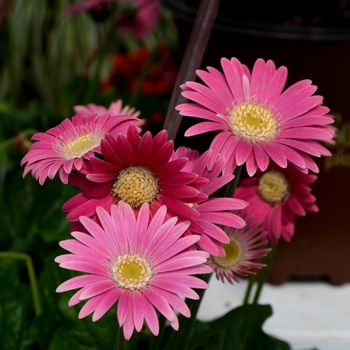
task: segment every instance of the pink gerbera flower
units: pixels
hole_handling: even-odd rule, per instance
[[[137,212],[143,203],[149,203],[152,212],[157,210],[164,203],[172,213],[184,219],[198,216],[198,212],[185,203],[196,203],[207,197],[199,191],[208,180],[199,177],[195,173],[182,171],[187,161],[186,157],[174,160],[170,159],[173,153],[173,141],[167,141],[167,133],[164,129],[152,139],[151,133],[147,132],[141,137],[134,125],[130,125],[126,135],[119,134],[115,139],[109,135],[101,142],[101,153],[103,159],[91,158],[89,164],[82,168],[80,173],[72,174],[69,179],[69,183],[77,187],[81,188],[81,192],[66,202],[62,207],[63,211],[68,212],[67,219],[71,221],[77,221],[81,215],[93,217],[97,206],[101,206],[108,210],[115,203],[121,200],[129,204]]]
[[[213,255],[225,256],[225,251],[221,243],[229,243],[229,239],[225,231],[219,225],[225,225],[235,228],[241,228],[245,225],[245,221],[240,216],[236,215],[233,211],[245,208],[249,204],[239,199],[223,197],[210,197],[234,178],[232,174],[219,176],[225,163],[224,159],[220,158],[217,159],[211,171],[208,170],[207,165],[211,155],[211,150],[207,151],[200,156],[199,152],[185,147],[179,147],[171,159],[176,159],[184,157],[189,158],[184,170],[196,173],[196,174],[209,180],[207,184],[201,190],[207,197],[197,203],[186,203],[190,206],[197,210],[200,215],[191,219],[192,223],[189,229],[192,232],[198,234],[201,238],[198,243],[201,248]]]
[[[211,168],[220,152],[228,161],[225,172],[232,173],[236,165],[246,164],[247,171],[250,176],[254,175],[258,168],[263,171],[267,169],[270,158],[282,168],[286,168],[289,161],[306,173],[309,169],[318,173],[318,167],[308,154],[318,157],[322,155],[331,155],[329,151],[321,145],[319,141],[331,142],[334,136],[334,129],[328,125],[334,121],[332,116],[328,115],[329,109],[322,105],[323,97],[312,94],[316,91],[316,86],[311,85],[311,80],[302,80],[282,92],[287,78],[287,68],[283,66],[276,70],[275,64],[270,60],[266,62],[260,58],[255,62],[252,72],[236,58],[229,60],[224,57],[221,61],[224,74],[209,66],[208,71],[198,70],[197,74],[207,86],[194,82],[188,82],[182,86],[184,91],[183,96],[195,102],[182,104],[176,107],[182,115],[198,118],[204,118],[206,122],[196,124],[187,130],[186,137],[211,131],[221,131],[214,139],[211,145],[213,152],[213,158],[208,168]]]
[[[214,269],[217,279],[222,281],[224,283],[226,279],[230,283],[239,282],[237,275],[245,277],[256,272],[251,269],[260,269],[266,265],[262,263],[256,262],[254,260],[263,258],[270,252],[271,248],[263,248],[266,243],[265,237],[267,233],[262,231],[261,223],[252,224],[252,218],[249,218],[245,227],[241,229],[237,229],[230,227],[223,227],[223,229],[227,234],[230,240],[228,244],[222,244],[226,254],[224,257],[218,256],[211,256],[207,263]]]
[[[81,105],[74,106],[74,111],[78,114],[82,115],[84,117],[88,117],[92,115],[93,114],[97,114],[99,115],[108,113],[116,115],[127,115],[135,117],[139,117],[140,113],[140,112],[135,110],[135,108],[130,107],[127,105],[123,107],[122,99],[121,101],[120,99],[110,104],[109,108],[95,104]],[[140,122],[141,124],[141,119]]]
[[[117,18],[118,24],[122,31],[126,33],[132,32],[137,38],[143,38],[154,30],[159,20],[160,16],[160,6],[159,1],[155,0],[122,0],[119,2],[120,10],[117,14]]]
[[[311,190],[308,185],[316,181],[317,176],[303,173],[291,165],[284,169],[274,167],[269,169],[263,173],[259,172],[254,177],[242,180],[235,192],[235,197],[243,199],[247,201],[249,205],[246,209],[248,216],[254,216],[254,222],[261,221],[263,225],[263,230],[268,232],[268,238],[272,243],[276,243],[281,236],[289,243],[294,233],[294,222],[297,215],[302,216],[306,216],[306,211],[317,212],[318,208],[315,203],[316,197],[311,194]]]
[[[58,170],[61,179],[63,183],[67,183],[68,179],[68,175],[73,169],[80,170],[83,164],[83,159],[88,159],[94,155],[94,152],[99,152],[101,141],[107,133],[114,135],[125,132],[128,125],[133,124],[139,125],[141,121],[137,118],[133,116],[117,116],[109,114],[99,115],[92,115],[84,118],[79,114],[72,117],[72,119],[66,119],[57,126],[50,129],[46,133],[40,132],[33,135],[32,140],[39,141],[32,144],[28,152],[21,161],[21,165],[26,164],[23,176],[31,171],[33,176],[38,180],[42,186],[48,176],[52,180]]]
[[[205,264],[209,255],[205,252],[189,248],[200,238],[194,235],[184,237],[183,234],[191,223],[187,222],[177,223],[177,218],[166,219],[166,206],[161,207],[150,220],[148,203],[142,205],[136,218],[131,207],[123,202],[111,207],[110,214],[102,208],[96,208],[100,225],[85,216],[79,219],[89,233],[72,232],[73,239],[63,241],[59,244],[71,254],[58,256],[55,260],[64,268],[87,273],[70,279],[59,286],[56,292],[62,292],[79,288],[67,304],[71,306],[88,299],[79,314],[79,319],[93,313],[92,320],[97,321],[117,302],[117,317],[126,339],[130,339],[134,330],[140,331],[145,321],[153,334],[158,335],[159,325],[156,310],[160,312],[176,331],[179,326],[176,311],[189,318],[191,312],[181,297],[199,299],[198,295],[192,288],[207,289],[207,283],[191,275],[196,274],[209,273],[213,270]]]

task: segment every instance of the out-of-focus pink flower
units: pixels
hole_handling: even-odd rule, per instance
[[[108,109],[104,106],[94,104],[80,105],[74,106],[74,111],[78,114],[82,115],[84,117],[88,117],[93,114],[97,114],[99,115],[108,113],[118,115],[129,115],[135,117],[139,117],[140,112],[135,110],[136,109],[127,105],[123,107],[123,104],[121,98],[115,102],[112,102]],[[141,119],[140,122],[141,124]]]
[[[99,12],[104,10],[107,4],[117,1],[115,0],[84,0],[80,2],[68,7],[63,11],[63,15],[68,16],[76,13],[83,12],[95,11]]]
[[[155,0],[120,0],[118,6],[119,4],[119,10],[117,14],[117,20],[118,26],[123,32],[132,34],[139,38],[143,38],[153,31],[155,29],[160,17],[160,5],[159,1]]]

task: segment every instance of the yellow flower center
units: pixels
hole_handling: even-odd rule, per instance
[[[217,256],[212,256],[213,261],[217,266],[225,269],[232,268],[240,262],[242,257],[243,251],[240,242],[231,237],[230,239],[230,243],[226,244],[222,244],[226,254],[225,257]]]
[[[66,132],[56,139],[56,141],[53,146],[53,148],[63,159],[68,160],[81,157],[85,155],[85,154],[99,146],[104,135],[104,133],[99,125],[91,124],[93,125],[83,125],[77,126],[73,129]]]
[[[152,203],[159,195],[160,190],[158,177],[147,167],[139,165],[133,165],[123,169],[118,174],[118,176],[112,187],[112,194],[127,203],[133,208],[138,209],[144,203]]]
[[[149,265],[146,260],[142,258],[137,255],[130,255],[126,254],[128,255],[119,256],[112,266],[112,278],[120,288],[127,289],[132,291],[137,290],[141,290],[146,287],[149,283],[152,277],[152,271]]]
[[[233,109],[228,111],[228,118],[230,127],[234,135],[248,141],[253,143],[264,142],[270,142],[276,137],[277,131],[277,122],[275,117],[270,108],[256,103],[244,102],[233,107]]]
[[[261,197],[267,202],[272,205],[282,202],[290,192],[290,184],[287,178],[281,173],[274,170],[272,170],[262,175],[259,181],[258,187],[258,191]]]

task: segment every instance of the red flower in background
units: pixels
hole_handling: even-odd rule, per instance
[[[118,53],[112,60],[113,71],[107,79],[100,84],[103,91],[113,87],[121,89],[126,86],[129,93],[135,92],[142,76],[144,67],[150,63],[149,68],[145,76],[140,89],[140,94],[144,96],[163,96],[170,93],[173,89],[176,79],[178,70],[171,58],[171,53],[168,47],[164,44],[160,44],[157,50],[153,54],[148,48],[143,47],[136,51],[123,53]]]

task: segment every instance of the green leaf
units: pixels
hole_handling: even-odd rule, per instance
[[[272,315],[272,309],[270,305],[243,305],[232,310],[222,317],[213,321],[207,323],[214,334],[210,338],[205,345],[197,348],[203,350],[233,350],[252,350],[290,350],[289,345],[285,342],[263,333],[262,326],[266,319]]]
[[[19,299],[0,303],[0,348],[8,350],[16,350],[21,349],[21,346],[24,334],[28,324],[28,306],[24,301]]]

